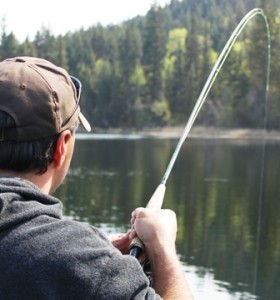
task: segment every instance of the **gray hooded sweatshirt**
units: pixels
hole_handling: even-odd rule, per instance
[[[54,197],[42,193],[36,186],[29,182],[19,178],[0,176],[0,299],[18,299],[22,300],[29,299],[107,299],[160,299],[153,289],[149,287],[149,282],[136,259],[130,256],[122,255],[97,228],[83,223],[62,218],[62,203]]]

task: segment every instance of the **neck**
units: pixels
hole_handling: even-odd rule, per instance
[[[52,191],[52,181],[51,170],[49,170],[45,173],[43,174],[39,174],[31,172],[23,173],[25,172],[17,172],[6,170],[0,170],[1,175],[2,174],[5,174],[11,176],[18,177],[22,178],[31,182],[39,188],[42,192],[46,194],[50,194]]]

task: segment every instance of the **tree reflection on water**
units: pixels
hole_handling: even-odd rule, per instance
[[[280,169],[280,143],[267,143],[263,187],[263,195],[260,196],[262,147],[261,143],[255,142],[219,140],[189,140],[183,146],[167,184],[164,206],[174,210],[178,218],[178,230],[177,245],[180,256],[186,267],[186,273],[198,299],[210,299],[211,294],[215,295],[215,299],[251,299],[276,300],[280,299],[280,291],[278,287],[280,280],[280,219],[277,214],[280,210],[278,174]],[[108,139],[77,140],[76,150],[68,177],[55,195],[63,200],[65,213],[69,217],[96,225],[108,233],[128,230],[131,211],[137,206],[144,206],[161,180],[177,141],[172,139]]]

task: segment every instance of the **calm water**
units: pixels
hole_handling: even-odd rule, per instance
[[[280,143],[267,143],[265,149],[265,161],[263,174],[261,166],[263,152],[261,142],[214,140],[200,140],[188,139],[181,151],[168,181],[164,207],[173,209],[177,214],[179,228],[177,242],[178,251],[185,268],[186,275],[196,299],[245,299],[280,300],[280,219],[278,215],[280,211],[280,182],[279,178],[280,162]],[[147,139],[134,136],[93,136],[89,139],[78,135],[75,154],[68,177],[56,194],[63,200],[66,215],[77,220],[85,221],[103,228],[108,233],[122,232],[128,229],[131,211],[138,206],[145,206],[148,200],[161,180],[178,139]]]

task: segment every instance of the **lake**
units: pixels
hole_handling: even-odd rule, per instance
[[[258,141],[215,139],[192,139],[188,138],[183,146],[166,185],[164,208],[171,208],[177,213],[178,223],[177,248],[191,289],[196,299],[214,299],[218,300],[231,299],[243,299],[280,300],[280,219],[278,215],[280,211],[280,181],[278,177],[280,168],[280,142],[266,142]],[[130,216],[133,209],[139,206],[145,206],[162,178],[178,140],[170,138],[147,138],[135,135],[78,135],[75,152],[67,179],[55,194],[63,200],[65,216],[101,227],[108,234],[126,231],[129,227]]]

